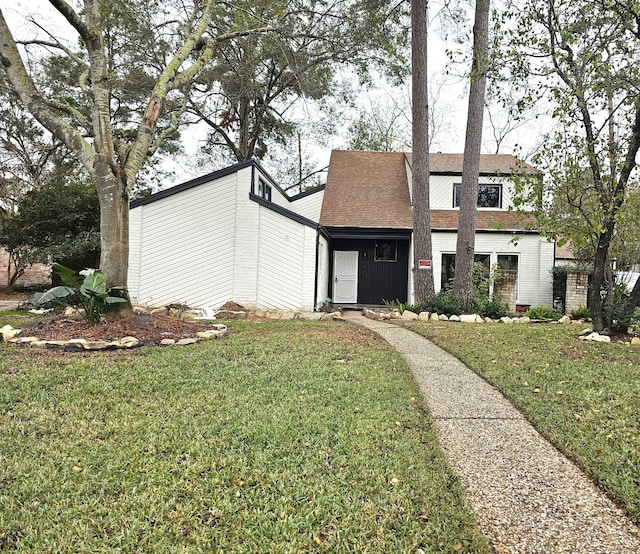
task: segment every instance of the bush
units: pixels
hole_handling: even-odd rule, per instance
[[[460,315],[462,312],[460,300],[453,290],[441,290],[436,294],[426,299],[419,307],[419,311],[426,311],[434,313],[450,315]]]
[[[498,298],[493,298],[483,302],[479,302],[476,307],[478,314],[484,317],[488,317],[492,319],[499,319],[508,315],[509,311],[508,303]]]
[[[587,319],[591,317],[590,311],[589,308],[585,307],[580,307],[575,309],[570,312],[571,318],[576,320],[581,319]]]
[[[539,306],[531,309],[527,311],[526,315],[532,319],[554,319],[554,314],[553,310],[549,307],[544,305]]]

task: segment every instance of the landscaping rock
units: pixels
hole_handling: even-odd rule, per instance
[[[430,312],[424,311],[419,313],[418,318],[421,321],[428,321],[430,317]]]
[[[243,320],[248,319],[248,312],[244,311],[238,311],[222,310],[217,312],[215,318],[219,319],[232,320]]]
[[[409,310],[405,310],[401,315],[401,319],[409,321],[416,320],[418,319],[418,314]]]
[[[108,344],[110,344],[106,341],[100,340],[96,340],[94,341],[86,341],[83,345],[84,349],[87,350],[104,350],[108,348]]]
[[[30,348],[51,349],[55,349],[64,350],[67,343],[67,341],[65,341],[41,340],[43,341],[37,341],[30,343]]]
[[[319,321],[322,317],[324,315],[323,313],[315,312],[303,312],[299,314],[299,318],[302,320],[307,321]]]
[[[2,335],[2,339],[4,342],[8,342],[12,339],[16,338],[21,332],[21,329],[15,329],[10,325],[6,325],[0,328],[0,332]]]
[[[448,316],[444,315],[446,314],[441,314],[438,316],[438,320],[441,321],[448,321]]]
[[[500,322],[504,323],[505,324],[511,324],[515,321],[513,319],[507,316],[505,316],[500,318]]]
[[[220,339],[228,335],[229,333],[226,327],[223,329],[213,329],[201,332],[196,333],[196,336],[205,340]]]
[[[435,312],[431,314],[430,319],[432,321],[439,321],[439,315]]]
[[[570,316],[566,315],[563,315],[558,321],[558,323],[563,324],[567,324],[571,322],[571,320]]]
[[[475,323],[477,319],[477,315],[475,314],[462,314],[460,317],[460,321],[463,323]]]
[[[162,346],[172,346],[176,344],[176,340],[172,339],[162,339],[159,344]]]
[[[196,338],[183,338],[185,339],[181,339],[175,343],[177,347],[178,346],[185,346],[195,344],[200,340]]]
[[[40,340],[38,337],[33,336],[30,336],[26,337],[18,337],[10,339],[8,342],[15,344],[25,344],[27,345]]]
[[[521,324],[530,323],[531,323],[531,318],[527,316],[524,316],[517,319],[516,322]]]
[[[322,313],[320,316],[320,320],[335,320],[336,318],[341,316],[341,312],[332,312],[328,313]]]
[[[461,320],[460,316],[456,315],[452,315],[449,317],[449,321],[456,322],[460,322]]]
[[[633,337],[631,340],[631,344],[633,345],[637,345],[640,344],[640,338],[638,337]]]
[[[117,348],[133,348],[139,345],[140,341],[135,337],[130,336],[126,336],[118,340],[113,343]]]
[[[601,335],[597,332],[593,332],[587,335],[583,335],[579,337],[580,340],[609,343],[611,342],[611,338],[605,335]]]

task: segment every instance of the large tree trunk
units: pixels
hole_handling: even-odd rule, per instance
[[[127,284],[129,245],[129,196],[124,172],[114,173],[110,164],[98,157],[95,169],[95,176],[100,206],[100,226],[101,246],[100,267],[104,274],[108,287],[121,289],[118,295],[128,299]],[[131,312],[131,305],[127,304],[113,304],[120,316]]]
[[[433,271],[419,268],[419,260],[432,260],[432,247],[430,225],[429,175],[428,99],[427,78],[427,0],[412,0],[412,92],[413,114],[412,124],[413,144],[412,192],[413,210],[413,249],[414,263],[413,267],[414,301],[418,304],[434,293]]]
[[[588,294],[589,306],[592,319],[593,330],[599,332],[603,330],[605,326],[603,306],[601,291],[605,276],[605,269],[608,262],[608,241],[605,241],[603,235],[601,235],[596,249],[594,260],[594,269]]]
[[[470,81],[470,89],[464,154],[459,219],[455,264],[454,287],[464,310],[473,310],[473,272],[475,248],[476,214],[477,208],[480,159],[488,57],[488,27],[490,0],[477,0],[475,12],[473,58]]]

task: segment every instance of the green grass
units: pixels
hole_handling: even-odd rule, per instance
[[[489,552],[488,545],[477,529],[472,515],[465,509],[462,489],[446,464],[416,386],[404,361],[373,333],[344,323],[232,322],[230,338],[183,348],[143,348],[131,354],[59,355],[0,345],[0,547],[25,552],[383,552]]]
[[[41,318],[42,316],[34,314],[24,310],[4,310],[0,312],[0,328],[6,325],[10,325],[15,328],[19,327],[24,324],[33,322]]]
[[[576,335],[583,327],[546,324],[520,325],[486,324],[479,325],[457,324],[439,324],[435,322],[414,324],[411,328],[429,338],[459,358],[503,392],[513,403],[523,411],[536,428],[591,475],[631,516],[636,522],[640,522],[640,347],[617,343],[605,344],[579,341]]]

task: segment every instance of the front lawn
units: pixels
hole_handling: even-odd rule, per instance
[[[229,339],[182,348],[147,347],[132,353],[61,355],[0,344],[0,548],[28,552],[381,552],[489,552],[488,546],[463,504],[463,490],[447,467],[418,390],[404,361],[372,332],[343,323],[233,322]]]
[[[566,326],[555,324],[462,324],[430,322],[411,325],[412,329],[429,338],[459,358],[503,392],[513,403],[523,411],[536,428],[583,468],[629,512],[636,522],[640,522],[640,347],[618,343],[606,344],[579,341],[576,335],[584,328],[574,325]]]

